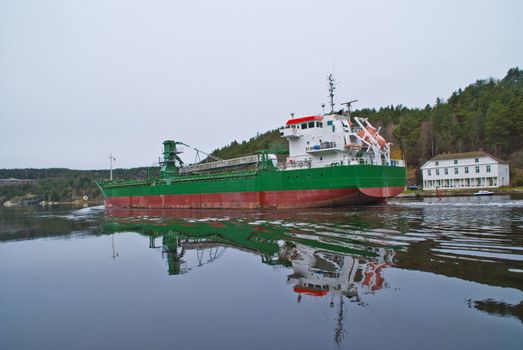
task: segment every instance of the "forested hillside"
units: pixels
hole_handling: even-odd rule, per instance
[[[471,151],[482,149],[504,159],[509,158],[514,152],[523,149],[523,72],[517,68],[509,69],[506,76],[501,80],[490,79],[477,81],[464,89],[460,89],[452,94],[446,101],[438,98],[433,106],[428,105],[423,109],[412,109],[402,106],[381,108],[377,111],[366,109],[356,112],[357,115],[368,116],[370,120],[383,127],[400,147],[406,159],[411,166],[418,166],[436,154]]]
[[[0,186],[0,204],[13,197],[28,194],[33,194],[45,201],[60,202],[81,199],[84,195],[91,199],[101,199],[101,194],[94,180],[105,179],[109,177],[109,170],[74,170],[62,168],[34,169],[29,168],[27,169],[0,169],[0,179],[7,179],[11,178],[24,179],[32,179],[36,181],[24,184]],[[145,178],[147,174],[147,168],[134,168],[132,169],[115,169],[112,175],[116,178],[129,178],[141,179]]]
[[[212,152],[212,155],[224,159],[234,158],[249,155],[255,154],[257,150],[271,150],[284,152],[288,152],[288,142],[280,136],[280,132],[279,129],[275,129],[256,136],[246,141],[239,143],[235,140],[230,144],[221,148],[217,149]]]

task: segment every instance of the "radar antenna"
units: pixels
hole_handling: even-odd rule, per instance
[[[343,103],[340,105],[347,105],[347,111],[350,115],[351,109],[352,104],[358,101],[357,98],[356,100],[352,100],[348,102]]]

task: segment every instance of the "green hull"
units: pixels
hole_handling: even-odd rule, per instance
[[[334,205],[337,196],[339,204],[360,204],[393,196],[402,191],[406,183],[404,167],[389,166],[357,165],[310,168],[284,171],[274,170],[264,170],[198,175],[184,175],[171,178],[146,181],[102,182],[98,183],[106,200],[106,205],[114,207],[132,207],[159,208],[163,207],[204,208],[244,208],[267,207],[281,208],[286,207],[309,207]]]

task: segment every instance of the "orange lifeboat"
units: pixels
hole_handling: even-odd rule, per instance
[[[385,148],[386,144],[386,140],[378,133],[374,127],[368,126],[367,125],[366,129],[375,139],[381,149]],[[368,142],[370,141],[368,136],[365,134],[364,130],[360,130],[357,134],[358,136]]]
[[[378,133],[375,137],[377,142],[381,149],[383,149],[385,147],[386,143],[385,139],[379,134]]]

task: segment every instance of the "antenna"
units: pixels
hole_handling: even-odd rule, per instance
[[[116,160],[112,154],[111,152],[109,157],[108,157],[110,161],[110,181],[114,180],[113,179],[113,171],[112,162]]]
[[[329,87],[329,95],[330,99],[331,113],[334,113],[334,91],[336,88],[337,83],[336,83],[335,79],[332,74],[329,74],[328,78],[327,76]]]
[[[356,100],[358,99],[354,100],[340,104],[343,105],[347,105],[347,108],[349,115],[351,111],[351,105],[359,100]]]

